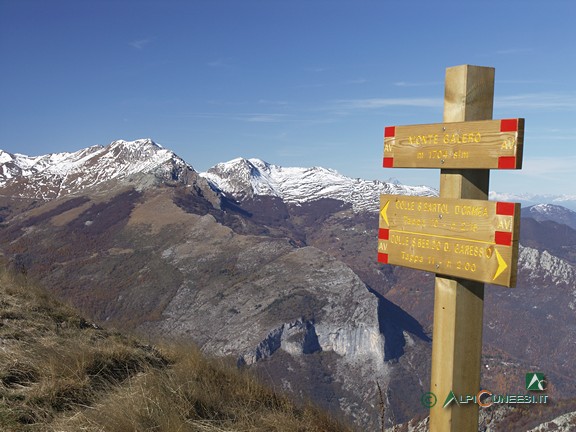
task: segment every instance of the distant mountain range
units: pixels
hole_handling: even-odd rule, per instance
[[[384,389],[388,423],[426,414],[418,398],[428,390],[434,284],[432,274],[376,263],[379,193],[435,196],[435,189],[344,177],[331,169],[279,167],[257,159],[235,159],[199,173],[174,153],[147,140],[120,141],[75,152],[33,157],[0,152],[0,252],[12,269],[33,278],[101,324],[127,328],[145,335],[190,339],[209,353],[230,356],[298,397],[311,398],[327,408],[346,416],[365,430],[378,430],[378,384]],[[576,384],[572,372],[576,366],[576,231],[573,226],[574,212],[558,205],[524,208],[521,229],[518,289],[486,288],[483,388],[523,390],[523,371],[544,370],[555,397],[568,397]]]
[[[496,192],[490,192],[489,198],[492,200],[503,201],[517,202],[521,203],[523,207],[533,206],[539,204],[548,204],[562,206],[572,210],[572,211],[576,211],[576,195],[541,194],[523,193],[519,194]]]
[[[522,216],[532,218],[538,221],[552,221],[561,224],[567,225],[576,230],[576,212],[560,205],[548,204],[538,204],[533,206],[522,208]]]
[[[18,184],[13,193],[20,196],[49,199],[86,188],[111,179],[124,179],[132,175],[142,173],[155,173],[158,177],[176,181],[194,170],[191,166],[171,151],[162,147],[149,138],[132,141],[117,140],[106,146],[93,146],[76,152],[31,156],[10,153],[0,150],[0,187],[9,190]],[[210,184],[222,192],[240,199],[257,195],[274,196],[292,203],[313,201],[322,198],[338,199],[351,204],[356,211],[378,211],[378,197],[380,193],[427,196],[435,196],[439,193],[431,187],[401,185],[397,181],[387,182],[346,177],[333,170],[320,167],[305,168],[277,166],[255,158],[248,159],[238,158],[227,162],[219,163],[200,175],[208,180]],[[527,193],[519,194],[490,192],[490,199],[495,200],[519,202],[526,206],[534,207],[533,212],[552,214],[553,210],[546,210],[541,204],[551,204],[550,209],[564,207],[576,211],[576,195],[535,194]]]

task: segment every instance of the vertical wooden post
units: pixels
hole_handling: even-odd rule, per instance
[[[431,408],[430,419],[430,432],[476,432],[478,428],[478,405],[471,403],[458,406],[455,402],[443,409],[444,400],[452,390],[456,395],[468,394],[473,395],[479,393],[482,345],[484,283],[445,277],[436,276],[435,293],[432,358],[431,390],[437,397],[437,404]],[[446,69],[444,112],[444,122],[487,120],[492,119],[494,87],[494,68],[463,65]],[[442,169],[441,173],[440,188],[440,198],[487,199],[489,184],[489,170],[454,170]]]

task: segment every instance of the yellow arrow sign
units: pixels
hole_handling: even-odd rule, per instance
[[[383,263],[408,267],[460,278],[510,287],[515,286],[517,262],[520,204],[480,200],[406,196],[381,194],[378,217],[379,225],[378,236],[379,253],[388,257],[379,256]]]
[[[502,274],[502,273],[508,266],[507,264],[500,254],[497,249],[494,249],[498,263],[498,267],[494,276],[493,280],[497,280],[495,279]]]
[[[389,223],[387,215],[387,211],[390,201],[387,201],[385,205],[382,208],[380,214],[386,223],[386,225],[389,225]]]

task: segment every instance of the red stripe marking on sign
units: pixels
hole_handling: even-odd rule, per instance
[[[380,253],[378,253],[377,261],[384,264],[388,264],[388,254]]]
[[[515,203],[501,202],[497,202],[496,205],[496,214],[499,215],[514,216],[515,207]]]
[[[516,157],[514,156],[502,156],[498,158],[498,169],[515,169],[516,167]]]
[[[511,246],[512,242],[512,233],[508,232],[496,231],[495,234],[495,243],[499,245],[510,246]]]
[[[379,229],[378,236],[379,239],[382,240],[389,240],[389,229]]]
[[[383,160],[383,167],[388,168],[392,168],[394,164],[394,162],[393,164],[394,158],[392,157],[384,157]]]
[[[390,127],[385,127],[384,132],[384,137],[386,138],[390,138],[395,136],[395,126],[388,126]]]
[[[501,120],[501,127],[500,131],[503,132],[517,132],[518,130],[518,119],[505,119]]]

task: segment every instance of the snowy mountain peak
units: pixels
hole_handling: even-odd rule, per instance
[[[260,175],[260,170],[265,168],[267,164],[259,159],[253,159],[237,158],[230,161],[221,163],[218,164],[208,170],[209,173],[213,173],[219,175],[232,176],[242,178],[247,180],[252,176],[256,176]]]
[[[214,188],[239,200],[250,198],[259,195],[281,197],[285,202],[300,203],[318,200],[324,198],[336,199],[351,204],[356,211],[378,211],[379,203],[379,195],[383,193],[432,196],[438,194],[434,189],[423,186],[414,187],[391,183],[350,178],[342,175],[335,170],[318,167],[303,168],[299,167],[283,167],[267,163],[259,159],[250,159],[238,158],[227,162],[218,164],[201,174]]]
[[[49,199],[89,187],[113,179],[124,179],[136,173],[150,173],[161,179],[170,180],[177,180],[194,169],[173,153],[149,139],[139,139],[134,141],[117,140],[106,146],[94,146],[70,153],[56,153],[38,156],[28,156],[0,151],[0,186],[13,196]]]
[[[133,141],[117,140],[112,142],[109,146],[110,149],[119,148],[127,150],[138,151],[153,151],[163,149],[163,147],[155,142],[151,139],[147,138],[145,139],[138,139]]]
[[[0,164],[4,164],[10,162],[12,162],[14,159],[14,155],[11,154],[2,150],[0,150]]]
[[[551,204],[538,204],[528,208],[531,213],[548,214],[547,215],[553,214],[560,215],[567,214],[571,214],[569,213],[575,214],[575,212],[566,208],[562,206]]]
[[[120,145],[136,147],[147,146],[151,146],[159,148],[163,148],[162,146],[155,142],[150,138],[140,138],[142,139],[137,139],[133,141],[128,141],[120,139],[121,140],[116,140],[111,143],[111,145]]]
[[[563,206],[552,204],[536,204],[522,209],[522,215],[525,217],[529,217],[539,221],[551,221],[569,226],[574,229],[576,229],[576,212]]]

